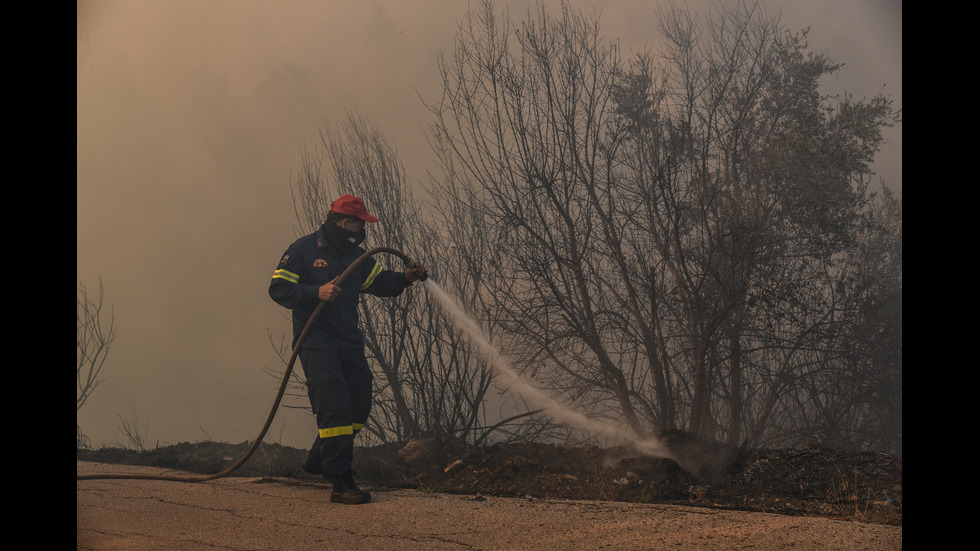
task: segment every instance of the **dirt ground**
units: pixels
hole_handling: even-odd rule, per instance
[[[742,449],[711,442],[707,444],[682,431],[672,431],[661,436],[674,458],[651,458],[625,448],[569,447],[551,444],[497,444],[480,448],[448,446],[428,437],[409,442],[357,449],[355,463],[358,481],[367,488],[410,488],[439,493],[527,498],[550,498],[670,504],[841,519],[902,526],[902,459],[888,454],[873,452],[847,453],[815,446],[805,449]],[[113,448],[78,450],[77,460],[164,467],[200,474],[220,473],[246,454],[252,443],[233,444],[203,442],[183,443],[142,452]],[[307,451],[264,442],[243,465],[228,475],[318,479],[300,469]]]

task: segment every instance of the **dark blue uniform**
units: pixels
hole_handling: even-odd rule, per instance
[[[385,269],[373,255],[359,264],[340,285],[342,291],[334,301],[326,303],[303,342],[298,355],[305,374],[310,402],[317,421],[318,434],[310,452],[310,464],[322,466],[324,476],[339,476],[350,468],[353,456],[353,438],[366,422],[371,408],[372,392],[372,375],[364,353],[364,340],[358,324],[358,300],[361,293],[391,297],[400,295],[410,283],[403,273]],[[358,246],[340,252],[327,243],[322,229],[296,240],[284,253],[272,277],[269,293],[274,301],[292,311],[293,347],[319,302],[318,288],[341,274],[366,251]]]

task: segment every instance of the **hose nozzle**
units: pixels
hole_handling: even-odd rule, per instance
[[[417,260],[410,260],[412,259],[406,261],[406,267],[409,269],[414,269],[418,268],[419,264]],[[419,279],[419,281],[424,281],[428,279],[428,274],[426,271]]]

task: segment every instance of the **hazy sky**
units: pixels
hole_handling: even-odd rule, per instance
[[[424,180],[429,154],[421,128],[430,121],[421,100],[433,100],[438,92],[436,53],[451,49],[458,19],[466,13],[464,0],[284,0],[77,0],[77,279],[94,291],[101,275],[107,303],[113,306],[119,334],[102,374],[104,381],[78,415],[78,423],[96,446],[123,442],[119,417],[144,421],[149,446],[210,439],[235,443],[254,438],[267,418],[279,383],[262,370],[280,365],[267,336],[288,334],[288,319],[266,294],[271,274],[283,250],[297,236],[289,183],[300,166],[303,145],[316,143],[325,120],[338,121],[352,108],[376,124],[397,148],[412,181]],[[861,100],[883,91],[902,107],[901,0],[770,0],[764,4],[792,30],[811,26],[810,46],[846,65],[827,91],[848,91]],[[603,33],[628,48],[657,47],[656,0],[569,0],[573,10],[600,10]],[[311,442],[316,428],[307,411],[281,409],[266,440],[304,448]],[[901,194],[901,127],[896,126],[874,168]],[[512,19],[519,20],[530,2],[513,0],[496,4],[510,6]],[[708,0],[690,0],[689,7],[705,10]],[[438,280],[438,259],[429,260],[434,280]]]

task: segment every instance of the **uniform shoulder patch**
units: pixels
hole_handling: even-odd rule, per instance
[[[290,258],[290,255],[288,254],[284,254],[280,261],[280,264],[287,264]]]

